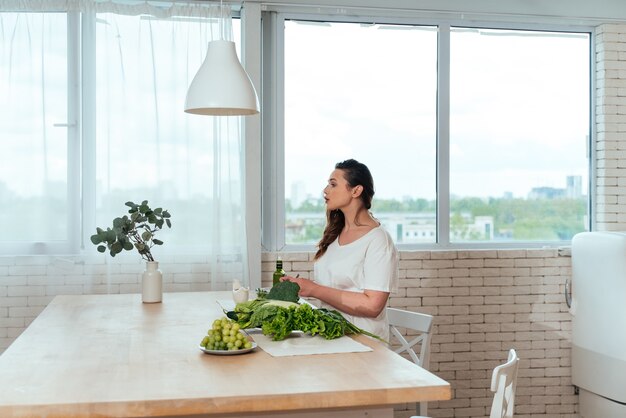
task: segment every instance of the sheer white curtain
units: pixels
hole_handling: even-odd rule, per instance
[[[31,253],[45,244],[56,243],[55,251],[67,250],[69,229],[67,221],[68,205],[68,129],[60,124],[67,121],[67,19],[64,14],[52,13],[34,13],[0,12],[0,142],[2,149],[0,158],[0,254],[12,251]]]
[[[233,278],[248,283],[245,231],[245,196],[243,188],[243,156],[240,117],[211,117],[185,114],[183,110],[187,88],[205,56],[208,42],[213,39],[233,40],[233,27],[229,8],[216,5],[155,2],[82,1],[58,2],[81,14],[82,57],[80,63],[82,81],[81,168],[85,252],[95,251],[88,238],[99,227],[111,226],[112,218],[126,214],[125,202],[148,200],[151,207],[162,207],[172,214],[172,228],[161,231],[158,236],[165,244],[152,250],[164,273],[168,272],[167,262],[178,263],[188,255],[195,261],[198,255],[208,255],[209,273],[211,289],[229,288]],[[38,10],[59,9],[60,4],[33,1]],[[136,253],[122,253],[116,259],[140,259]],[[41,93],[46,94],[48,87],[41,85]],[[16,2],[22,9],[27,2]]]

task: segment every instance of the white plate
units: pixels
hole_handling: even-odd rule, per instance
[[[207,354],[220,355],[234,355],[247,353],[252,351],[257,347],[257,343],[256,342],[252,342],[252,346],[250,348],[246,348],[235,350],[213,350],[207,349],[201,346],[198,346],[200,350]]]

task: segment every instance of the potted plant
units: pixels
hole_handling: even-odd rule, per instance
[[[146,199],[140,205],[130,201],[124,204],[130,208],[128,211],[129,215],[118,217],[113,220],[113,227],[105,230],[98,227],[95,234],[91,236],[91,242],[97,246],[97,250],[102,253],[109,250],[109,254],[113,257],[124,250],[128,251],[137,250],[142,259],[146,260],[146,270],[142,276],[142,301],[146,303],[162,302],[162,275],[150,249],[155,245],[162,245],[163,241],[155,238],[155,234],[165,226],[171,228],[170,212],[161,208],[151,209]]]

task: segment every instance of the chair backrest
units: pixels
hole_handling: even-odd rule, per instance
[[[433,322],[433,316],[427,314],[391,308],[387,308],[387,314],[390,330],[390,347],[397,353],[401,354],[406,352],[414,363],[423,368],[428,370],[430,347],[430,335]],[[416,403],[416,411],[418,415],[427,415],[427,402]],[[401,345],[394,349],[394,339]],[[403,335],[402,329],[406,330],[407,336]],[[409,330],[417,332],[414,336]],[[419,344],[419,354],[417,349]]]
[[[506,363],[496,367],[493,371],[491,383],[491,391],[495,392],[490,414],[490,418],[509,418],[513,417],[514,411],[514,406],[516,383],[519,363],[519,359],[515,350],[510,349]]]
[[[392,308],[387,308],[387,315],[390,328],[390,344],[395,338],[401,345],[393,351],[400,354],[406,352],[410,357],[414,363],[426,369],[428,368],[430,345],[430,336],[433,320],[432,315]],[[419,334],[413,336],[409,336],[409,341],[401,331],[402,328],[415,331]],[[419,343],[419,354],[415,350]]]

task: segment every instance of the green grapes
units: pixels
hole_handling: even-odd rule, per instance
[[[223,318],[214,320],[211,328],[207,331],[207,335],[201,340],[200,346],[209,350],[236,350],[252,348],[252,344],[246,337],[240,329],[240,325],[224,316]]]

